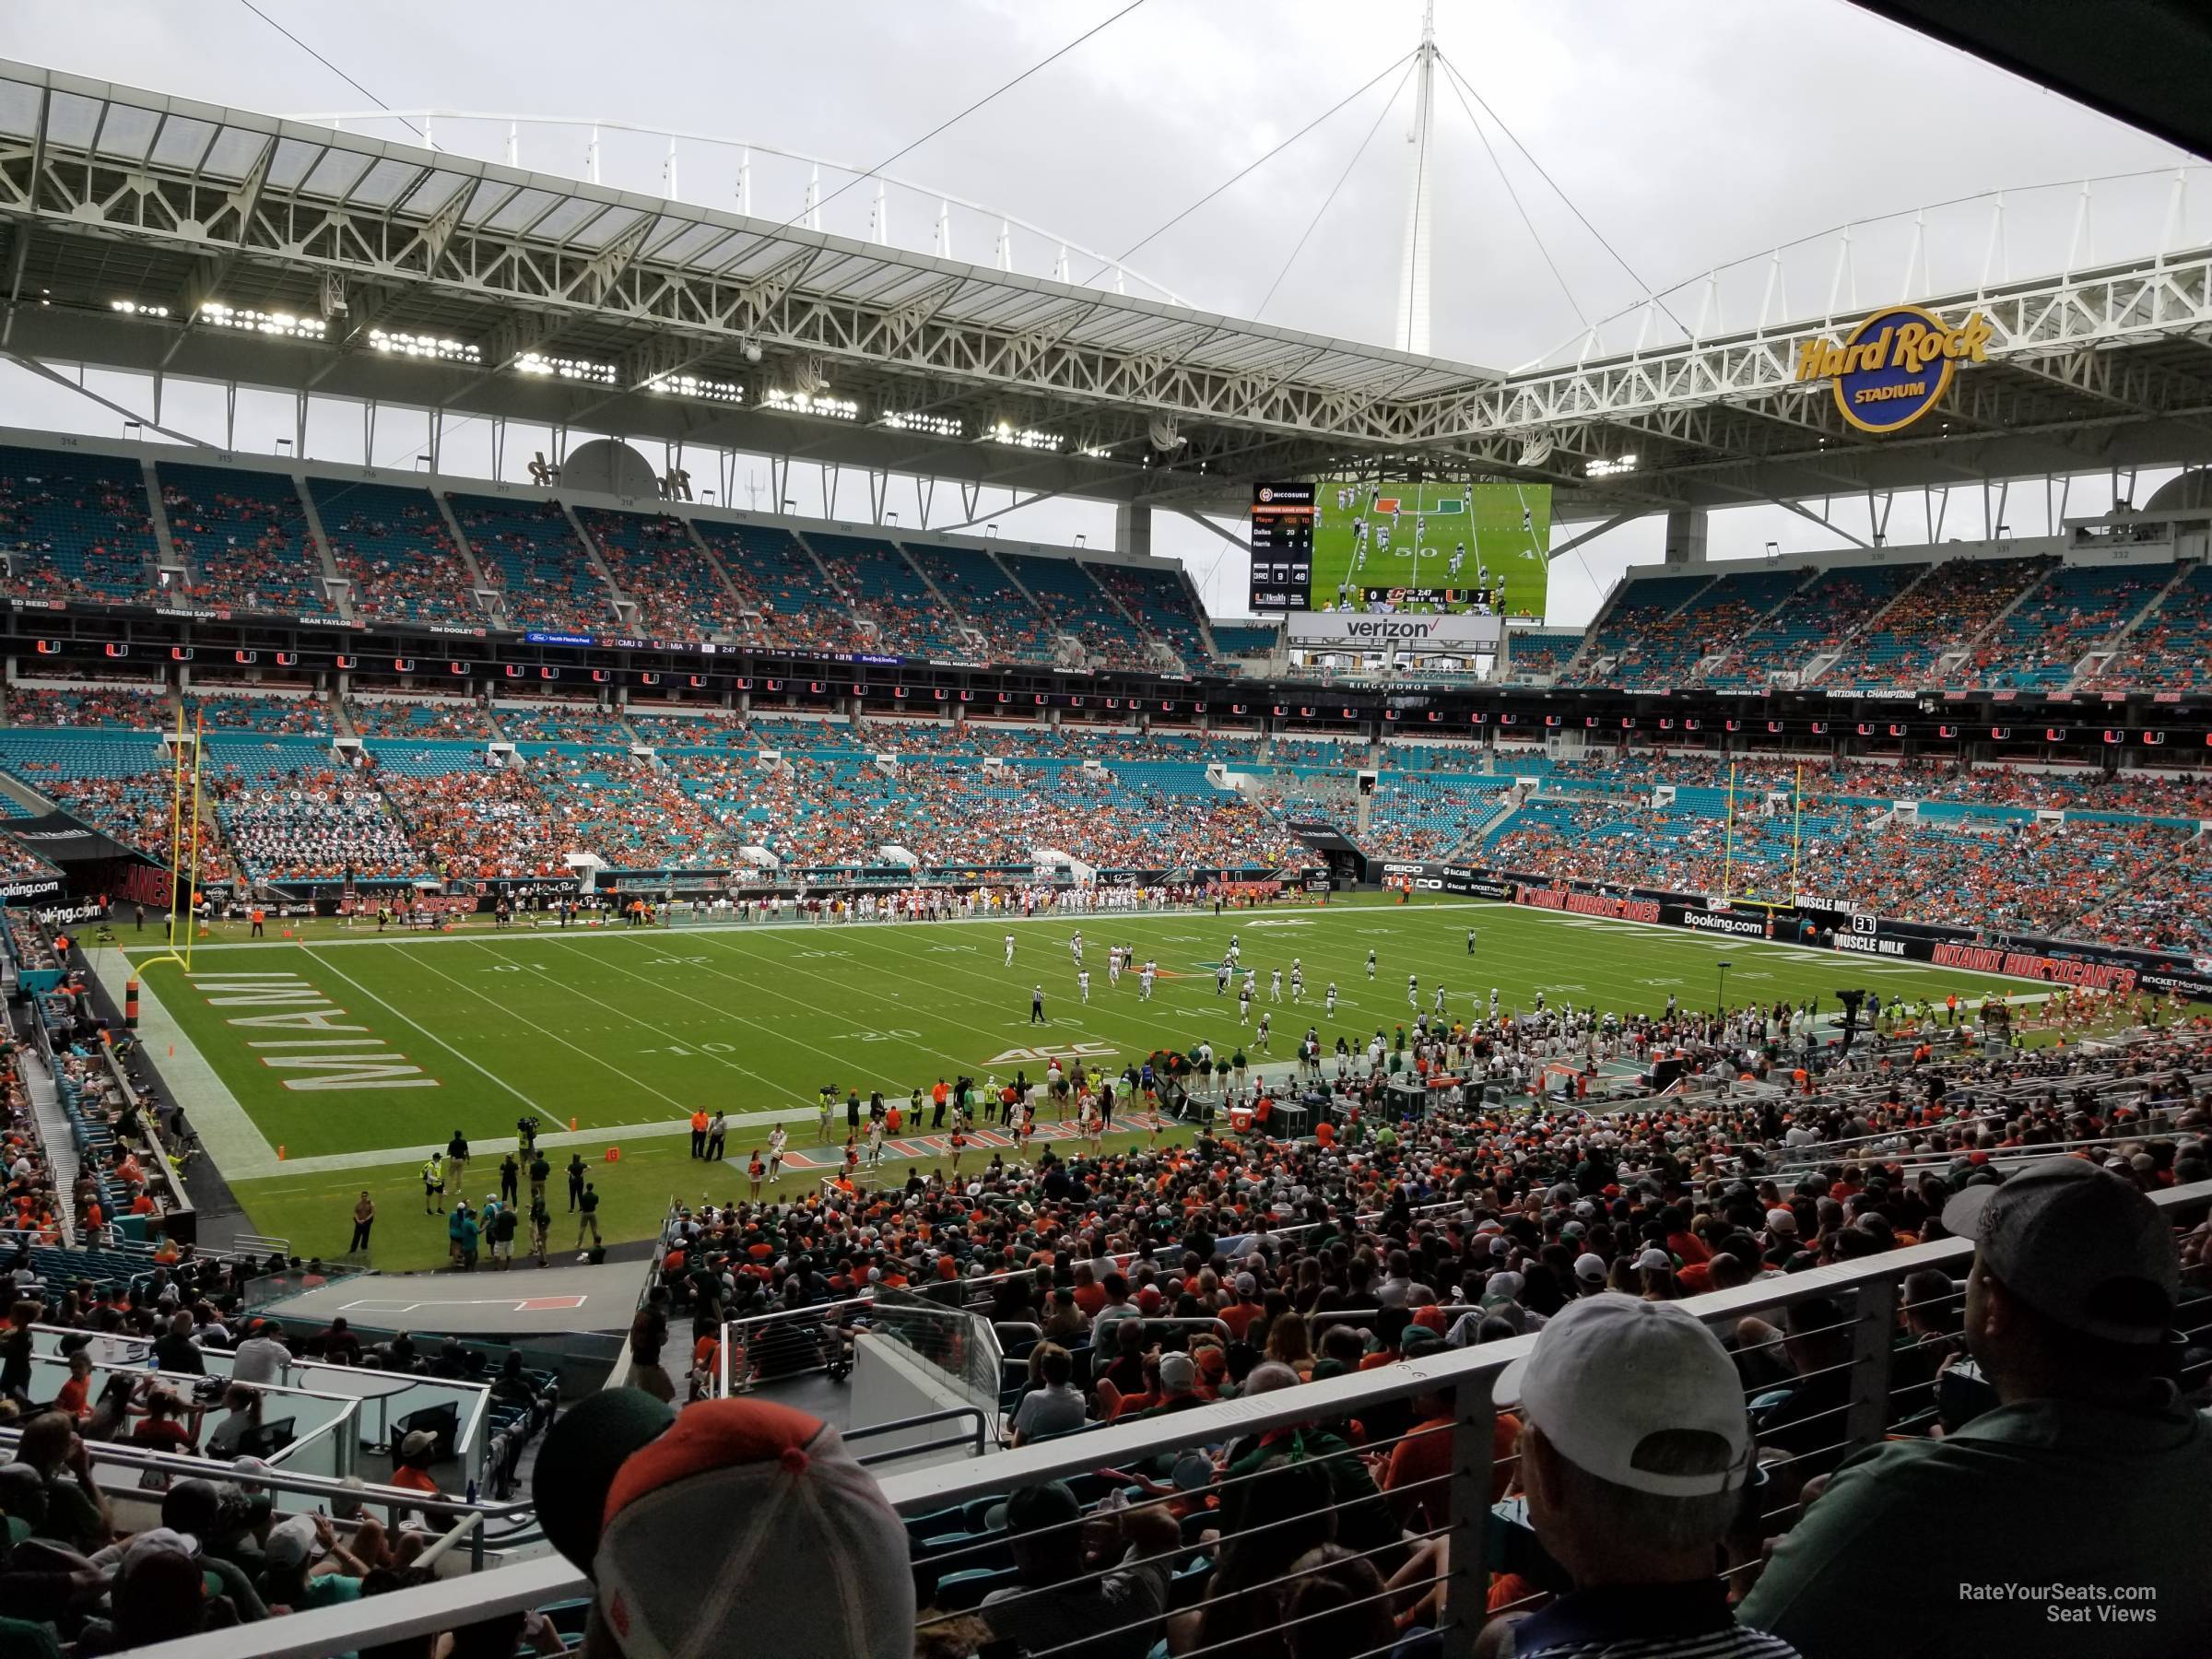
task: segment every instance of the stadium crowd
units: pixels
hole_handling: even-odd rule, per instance
[[[9,724],[20,726],[63,728],[76,726],[113,727],[142,730],[159,727],[174,712],[155,687],[140,690],[91,687],[81,689],[36,688],[11,685],[7,691],[6,703]]]
[[[1708,1635],[1738,1618],[1759,1659],[1849,1651],[1845,1606],[1888,1559],[1853,1519],[1890,1505],[1894,1525],[1948,1526],[1949,1512],[1914,1512],[1907,1481],[1955,1437],[2006,1433],[2013,1462],[1953,1471],[1992,1560],[2022,1548],[2120,1562],[2159,1585],[2161,1618],[2212,1619],[2212,1589],[2184,1563],[2212,1489],[2212,1438],[2176,1436],[2212,1377],[2212,1223],[2176,1245],[2142,1195],[2212,1179],[2212,1027],[2143,1004],[2147,1027],[2112,1045],[2006,1046],[1994,1000],[1983,1011],[1892,1008],[1847,1056],[1808,1009],[1780,1005],[1622,1018],[1570,1006],[1398,1028],[1240,1083],[1256,1124],[1224,1123],[1182,1058],[1162,1053],[1117,1076],[1051,1067],[1028,1100],[948,1089],[953,1130],[1053,1114],[1093,1124],[1088,1149],[999,1147],[971,1169],[911,1163],[903,1182],[680,1209],[629,1341],[632,1382],[557,1422],[539,1455],[535,1500],[548,1536],[610,1594],[613,1530],[637,1494],[714,1470],[700,1500],[725,1505],[761,1445],[806,1447],[782,1468],[872,1490],[813,1418],[759,1400],[663,1404],[717,1373],[724,1319],[902,1290],[982,1308],[1006,1330],[1036,1327],[1003,1427],[1015,1445],[1389,1368],[1454,1348],[1534,1334],[1538,1358],[1586,1328],[1701,1357],[1699,1423],[1733,1425],[1692,1544],[1670,1559]],[[885,1510],[857,1571],[869,1609],[860,1635],[781,1592],[747,1598],[749,1628],[789,1617],[811,1653],[979,1654],[999,1642],[1120,1655],[1220,1650],[1254,1659],[1338,1659],[1396,1649],[1427,1659],[1445,1621],[1529,1616],[1528,1633],[1608,1618],[1630,1633],[1692,1616],[1636,1565],[1638,1509],[1604,1483],[1576,1485],[1575,1416],[1684,1411],[1681,1389],[1601,1389],[1606,1353],[1575,1349],[1582,1394],[1554,1395],[1533,1360],[1494,1431],[1491,1497],[1524,1496],[1539,1550],[1478,1572],[1472,1608],[1443,1555],[1454,1403],[1420,1391],[1258,1432],[1207,1434],[1111,1479],[1018,1489],[990,1512],[901,1527]],[[488,1381],[524,1411],[552,1410],[541,1381],[461,1350],[261,1324],[242,1305],[251,1264],[176,1252],[132,1283],[87,1284],[36,1268],[20,1239],[9,1270],[18,1297],[0,1347],[0,1424],[21,1431],[0,1482],[9,1612],[98,1653],[420,1584],[436,1527],[365,1519],[376,1489],[318,1520],[229,1455],[255,1418],[254,1375],[296,1358]],[[1850,1455],[1833,1418],[1849,1399],[1851,1314],[1820,1295],[1705,1328],[1675,1311],[1681,1299],[1867,1260],[1974,1224],[1955,1204],[2049,1206],[2050,1175],[2008,1165],[2074,1146],[2061,1176],[2102,1184],[2004,1279],[2093,1369],[2106,1351],[2073,1337],[2071,1288],[2145,1259],[2164,1300],[2120,1316],[2184,1335],[2155,1349],[2166,1393],[2135,1382],[2129,1419],[2080,1419],[2104,1458],[2129,1455],[2130,1515],[2063,1537],[2015,1490],[2038,1446],[2040,1325],[1998,1320],[1944,1273],[1909,1278],[1893,1333],[1888,1441]],[[673,1577],[654,1589],[629,1576],[628,1618],[688,1618],[680,1583],[735,1570],[726,1526],[647,1534]],[[129,1527],[94,1452],[112,1441],[203,1457],[206,1477],[173,1478],[148,1522]],[[35,1233],[55,1200],[22,1088],[10,1080],[9,1199]],[[1678,1068],[1693,1087],[1596,1110],[1583,1095],[1618,1061]],[[560,1651],[560,1637],[520,1615],[464,1629],[465,1652]],[[206,1415],[172,1382],[221,1348],[248,1373]],[[1891,1564],[1882,1579],[1959,1652],[1964,1614]],[[100,1338],[151,1343],[159,1372],[89,1387]],[[1336,1100],[1313,1136],[1277,1138],[1270,1113],[1317,1083]],[[394,1485],[434,1493],[433,1443],[395,1446]],[[65,1366],[32,1364],[32,1327],[61,1327]],[[1408,1114],[1389,1087],[1428,1080],[1435,1104]],[[1165,1121],[1126,1150],[1101,1145],[1113,1113],[1124,1131]],[[2044,1468],[2086,1495],[2109,1466]],[[646,1443],[668,1435],[677,1467],[647,1476]],[[1761,1471],[1756,1512],[1736,1501],[1748,1465]],[[1011,1567],[962,1572],[979,1552]]]
[[[2062,1300],[2100,1263],[2163,1251],[2170,1290],[2146,1329],[2183,1331],[2159,1361],[2195,1406],[2212,1380],[2212,1224],[2176,1245],[2139,1194],[2212,1179],[2211,1042],[2201,1021],[2145,1039],[2114,1059],[2061,1049],[1986,1049],[1919,1029],[1835,1066],[1788,1009],[1623,1022],[1541,1016],[1386,1052],[1347,1061],[1341,1128],[1317,1141],[1200,1130],[1188,1146],[1014,1160],[794,1204],[726,1203],[680,1216],[664,1268],[667,1303],[633,1330],[633,1349],[657,1365],[670,1321],[690,1314],[695,1387],[717,1370],[723,1320],[900,1288],[981,1305],[1006,1331],[1038,1330],[1005,1430],[1015,1445],[1363,1371],[1507,1337],[1579,1328],[1596,1303],[1657,1318],[1680,1299],[1868,1259],[1946,1234],[1950,1204],[2003,1194],[2004,1161],[2088,1142],[2057,1174],[2112,1185],[2031,1259],[2052,1282],[2007,1281],[2066,1329],[2086,1310]],[[1026,1559],[1020,1535],[1050,1515],[1071,1526],[1085,1506],[1057,1489],[912,1538],[923,1631],[955,1626],[941,1652],[969,1653],[994,1640],[1140,1654],[1164,1637],[1170,1654],[1216,1648],[1249,1655],[1382,1653],[1453,1616],[1436,1544],[1455,1412],[1450,1396],[1419,1394],[1244,1439],[1210,1437],[1117,1477],[1135,1500],[1168,1500],[1170,1526],[1156,1539],[1130,1530],[1090,1563],[1127,1582],[1104,1601],[1012,1606],[1080,1562]],[[1706,1420],[1735,1420],[1733,1462],[1761,1470],[1757,1514],[1730,1502],[1677,1576],[1707,1583],[1705,1615],[1780,1631],[1806,1653],[1851,1651],[1843,1606],[1866,1593],[1867,1546],[1846,1518],[1888,1497],[1881,1482],[1988,1413],[2043,1396],[2004,1373],[2006,1347],[1949,1274],[1908,1279],[1894,1330],[1888,1442],[1850,1457],[1835,1415],[1850,1400],[1851,1316],[1830,1297],[1731,1320],[1705,1339],[1721,1392]],[[1778,1093],[1648,1100],[1600,1116],[1562,1102],[1526,1111],[1449,1093],[1443,1111],[1403,1120],[1379,1085],[1394,1068],[1482,1066],[1478,1045],[1511,1069],[1594,1056],[1609,1027],[1630,1047],[1674,1052],[1693,1074],[1789,1079]],[[2185,1543],[2206,1521],[2212,1431],[2153,1390],[2139,1429],[2100,1423],[2113,1451],[2157,1421],[2163,1461],[2133,1464],[2158,1499],[2099,1559],[2152,1577],[2198,1621],[2212,1616]],[[1275,1628],[1288,1584],[1314,1569],[1305,1551],[1331,1544],[1370,1562],[1371,1637],[1308,1649]],[[1545,1545],[1575,1570],[1544,1520],[1529,1426],[1550,1427],[1532,1378],[1495,1431],[1492,1497],[1526,1493]],[[1554,1576],[1492,1564],[1483,1612],[1594,1617]],[[1615,1563],[1637,1540],[1602,1487],[1581,1489],[1582,1530]],[[2085,1549],[1980,1491],[1976,1513],[2045,1556]],[[1171,1106],[1172,1086],[1070,1075],[1073,1111],[1088,1097]],[[1011,1536],[1015,1563],[977,1606],[965,1557],[1003,1552]],[[1957,1597],[1904,1590],[1936,1631],[1961,1630]],[[1592,1388],[1583,1409],[1637,1416],[1630,1394]],[[1633,1598],[1611,1615],[1630,1634],[1663,1606]],[[1950,1523],[1941,1504],[1908,1520],[1937,1534]],[[2057,1463],[2046,1478],[2080,1484],[2103,1477]],[[1890,1569],[1910,1586],[1920,1564],[1907,1552]],[[1680,1650],[1784,1653],[1781,1646]],[[2007,1431],[2037,1445],[2034,1418]],[[2024,1196],[2049,1180],[2015,1173]]]

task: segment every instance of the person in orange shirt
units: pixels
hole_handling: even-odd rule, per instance
[[[695,1110],[690,1119],[690,1157],[695,1159],[704,1159],[705,1153],[709,1119],[703,1109]]]
[[[54,1399],[53,1408],[80,1421],[88,1417],[91,1409],[88,1396],[89,1382],[94,1368],[88,1355],[81,1350],[71,1355],[67,1362],[67,1377]]]
[[[394,1487],[416,1491],[433,1498],[442,1496],[441,1490],[429,1471],[437,1449],[437,1436],[432,1430],[418,1430],[408,1432],[401,1442],[400,1453],[388,1484]],[[442,1517],[431,1516],[432,1525],[440,1524]]]
[[[1382,1464],[1376,1481],[1404,1526],[1423,1531],[1441,1526],[1449,1519],[1453,1431],[1455,1420],[1449,1391],[1439,1391],[1417,1396],[1412,1406],[1417,1421]],[[1494,1417],[1490,1500],[1495,1503],[1508,1495],[1517,1465],[1513,1457],[1522,1425],[1515,1415],[1500,1410]]]

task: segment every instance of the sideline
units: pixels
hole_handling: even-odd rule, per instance
[[[171,1103],[185,1110],[187,1123],[224,1181],[256,1178],[286,1167],[257,1125],[149,986],[141,980],[138,992],[139,1019],[136,1034],[148,1061],[156,1068]],[[93,975],[117,1009],[124,1006],[124,988],[133,970],[123,948],[100,945],[83,951]]]

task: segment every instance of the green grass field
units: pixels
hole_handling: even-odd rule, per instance
[[[1625,1011],[1713,1003],[1724,959],[1730,1002],[1817,996],[1830,1009],[1838,985],[1878,985],[1887,996],[1976,993],[1995,982],[1957,973],[1472,901],[1427,900],[1405,907],[1368,901],[1239,913],[921,924],[465,931],[406,939],[319,924],[306,939],[200,944],[188,979],[172,962],[147,968],[146,987],[236,1102],[182,1100],[257,1225],[311,1249],[342,1249],[347,1201],[368,1184],[389,1218],[420,1211],[415,1163],[458,1127],[478,1145],[471,1187],[488,1191],[519,1115],[535,1114],[581,1149],[601,1178],[609,1238],[643,1236],[672,1195],[739,1195],[738,1169],[702,1170],[669,1128],[699,1107],[732,1114],[731,1158],[740,1165],[776,1112],[790,1117],[794,1150],[817,1143],[815,1104],[824,1083],[901,1099],[940,1077],[1038,1076],[1048,1054],[1114,1065],[1166,1045],[1287,1059],[1310,1023],[1329,1045],[1410,1021],[1406,976],[1418,974],[1424,1010],[1441,981],[1452,1013],[1472,1015],[1497,984],[1505,1008],[1528,1008],[1536,994]],[[1286,972],[1271,1057],[1260,1054],[1210,972],[1233,934],[1258,976],[1255,1026],[1276,967]],[[1153,1001],[1142,1003],[1134,973],[1108,983],[1107,943],[1131,943],[1163,971]],[[428,1265],[443,1248],[427,1230],[418,1252],[378,1239],[379,1266]],[[1080,927],[1092,976],[1092,1001],[1081,1004],[1067,941]],[[1292,958],[1304,961],[1306,1003],[1288,1003]],[[1042,985],[1050,1025],[1030,1024],[1030,993]],[[1341,994],[1335,1018],[1324,1011],[1332,979]],[[1016,961],[1005,965],[1003,935],[1016,934]],[[606,1146],[622,1147],[621,1164],[602,1167]]]
[[[1547,603],[1551,495],[1549,486],[1435,482],[1400,485],[1324,478],[1315,485],[1319,514],[1314,532],[1312,593],[1315,608],[1337,603],[1340,591],[1360,608],[1397,588],[1473,588],[1487,565],[1494,585],[1503,585],[1505,615],[1542,618]],[[1363,517],[1371,526],[1364,565],[1358,561],[1353,524]],[[1395,521],[1377,514],[1375,498],[1401,502]],[[1456,573],[1451,569],[1452,555],[1464,544],[1466,552]],[[1391,546],[1383,549],[1378,535],[1383,524],[1390,525]],[[1348,490],[1349,505],[1339,500]]]

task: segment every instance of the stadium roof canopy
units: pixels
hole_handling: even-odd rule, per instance
[[[0,347],[22,357],[520,420],[631,438],[1118,502],[1241,512],[1250,481],[1352,468],[1512,477],[1564,485],[1559,516],[1589,518],[2212,458],[2212,250],[2199,248],[1921,300],[1946,313],[1983,311],[1994,329],[1987,363],[1963,368],[1941,414],[1887,440],[1851,428],[1824,387],[1795,381],[1801,344],[1843,336],[1864,313],[1796,319],[1507,372],[1196,312],[1165,301],[994,268],[0,61]]]

